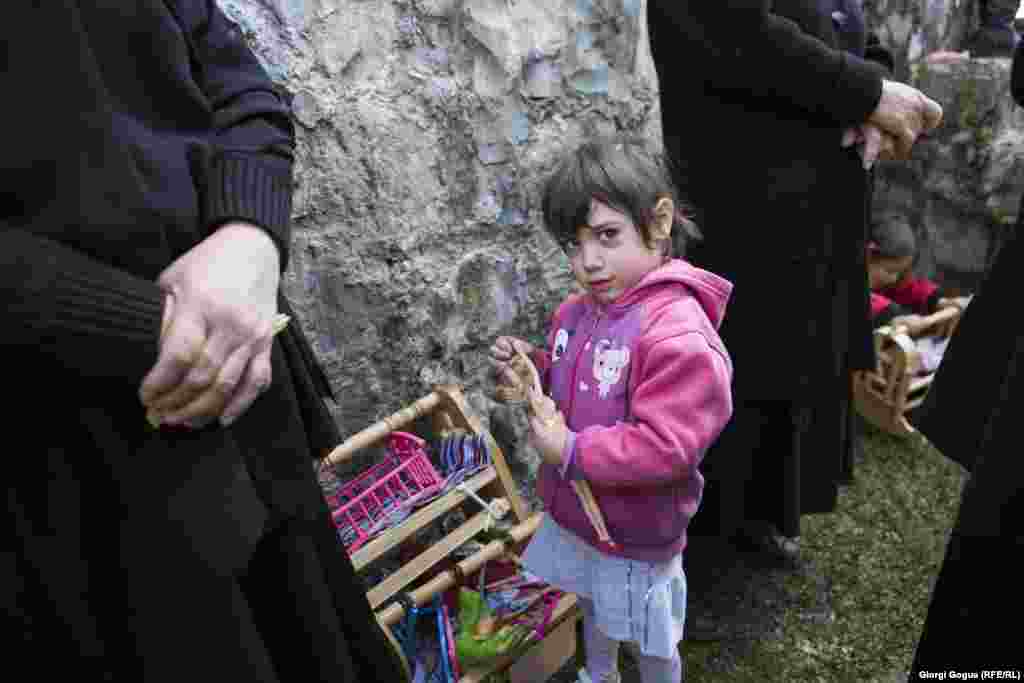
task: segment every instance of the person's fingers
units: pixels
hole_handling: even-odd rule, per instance
[[[943,117],[943,109],[939,103],[933,100],[922,93],[919,94],[922,101],[922,113],[923,117],[924,131],[930,131],[937,127],[941,124]]]
[[[174,389],[150,405],[153,410],[160,414],[168,416],[178,413],[191,404],[207,390],[216,380],[227,358],[239,348],[234,337],[226,332],[215,332],[197,354],[191,368]]]
[[[878,154],[878,159],[885,160],[891,160],[896,158],[896,148],[894,139],[890,134],[881,134],[880,146]]]
[[[895,158],[904,160],[909,158],[916,138],[916,134],[913,128],[909,125],[904,125],[894,137],[894,146]]]
[[[529,418],[530,432],[529,439],[533,446],[538,449],[541,449],[542,445],[542,435],[545,429],[545,424],[538,416],[531,414]]]
[[[165,301],[160,333],[158,342],[162,345],[173,319],[175,304],[175,297],[172,292],[168,291],[165,294]]]
[[[203,390],[187,404],[163,415],[162,424],[177,425],[185,424],[191,427],[198,427],[207,424],[220,416],[236,393],[252,356],[252,346],[244,345],[235,349],[225,360],[214,377]]]
[[[206,341],[206,328],[200,319],[180,310],[177,315],[171,319],[170,325],[166,330],[156,363],[143,380],[139,390],[139,397],[143,404],[150,407],[178,385],[190,371]]]
[[[520,339],[510,338],[510,344],[512,348],[513,354],[517,353],[521,353],[529,357],[533,354],[534,348],[531,344]]]
[[[870,169],[877,159],[882,143],[882,136],[881,132],[877,127],[870,125],[865,125],[862,129],[864,142],[860,149],[863,163],[865,170]]]
[[[503,384],[515,387],[521,383],[520,378],[511,365],[506,363],[500,366],[499,377]]]
[[[514,354],[514,348],[508,338],[503,336],[496,339],[494,343],[491,347],[491,356],[497,360],[502,361],[508,361]]]
[[[841,147],[846,148],[851,146],[858,141],[858,130],[853,127],[844,129],[841,139]]]
[[[252,356],[244,373],[240,384],[220,416],[221,425],[227,427],[243,414],[262,393],[271,386],[272,381],[271,356],[272,340],[268,338],[262,344],[258,352]]]

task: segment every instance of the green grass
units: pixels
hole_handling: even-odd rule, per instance
[[[841,491],[836,512],[803,518],[802,570],[763,572],[782,605],[777,611],[780,628],[750,639],[684,643],[689,683],[797,682],[902,681],[910,664],[928,604],[931,587],[942,560],[946,537],[956,515],[963,472],[931,447],[869,430],[865,435],[864,460],[857,464],[854,483]],[[822,619],[807,619],[812,614],[827,615]]]

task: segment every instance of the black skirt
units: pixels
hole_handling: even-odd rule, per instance
[[[305,363],[275,343],[273,386],[229,429],[210,428],[179,434],[148,431],[133,387],[95,386],[74,395],[91,406],[50,411],[39,407],[54,405],[49,382],[26,387],[20,403],[12,409],[12,424],[25,433],[23,452],[8,461],[0,526],[5,542],[0,551],[0,613],[19,636],[5,651],[6,665],[41,678],[73,669],[78,680],[140,682],[228,680],[264,683],[325,682],[400,683],[406,678],[397,657],[370,608],[364,587],[337,537],[313,470],[314,455],[338,438],[318,395],[310,393],[316,379],[301,377]]]

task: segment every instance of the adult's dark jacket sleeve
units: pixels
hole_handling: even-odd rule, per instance
[[[706,58],[700,64],[680,64],[680,68],[700,69],[705,75],[707,89],[727,96],[731,93],[744,100],[760,96],[768,100],[781,99],[813,116],[825,116],[841,127],[864,122],[877,106],[881,96],[881,79],[875,66],[852,54],[829,46],[806,32],[796,22],[771,12],[771,0],[652,0],[660,15],[669,19],[683,36],[682,43],[698,46]]]
[[[213,0],[168,0],[167,4],[178,21],[192,52],[194,78],[212,107],[214,129],[213,154],[198,160],[203,168],[204,226],[208,233],[229,220],[243,220],[259,225],[272,236],[280,251],[282,271],[286,268],[290,241],[290,224],[294,131],[288,107],[274,90],[271,81],[246,44],[238,27],[227,19]]]
[[[139,381],[156,361],[164,297],[157,284],[113,268],[58,243],[20,230],[10,229],[0,221],[0,309],[5,313],[4,348],[45,353],[70,371],[82,377]]]
[[[156,360],[164,297],[155,282],[112,266],[96,256],[41,235],[61,235],[61,227],[36,225],[48,214],[25,216],[19,212],[24,199],[0,186],[0,304],[6,315],[4,347],[39,353],[64,370],[84,378],[140,381]],[[211,1],[168,0],[167,6],[187,40],[191,54],[191,77],[209,102],[214,131],[208,145],[197,147],[196,178],[202,203],[202,234],[208,234],[229,220],[244,220],[260,226],[270,234],[280,250],[282,270],[287,266],[294,134],[288,109],[245,44],[239,31]],[[38,87],[30,84],[27,66],[40,56],[29,37],[34,31],[22,21],[47,21],[45,11],[31,14],[9,11],[0,21],[4,47],[0,54],[0,86],[6,93],[38,93]],[[47,163],[22,154],[0,154],[0,184],[34,170],[23,166]],[[4,130],[25,137],[43,134],[23,114],[3,115]],[[78,153],[72,144],[64,144],[56,153],[72,155]],[[59,28],[73,35],[82,28],[73,22]],[[67,12],[54,10],[52,17],[66,22]]]
[[[1020,41],[1017,45],[1012,65],[1011,78],[1011,93],[1014,100],[1019,106],[1024,106],[1024,41]]]
[[[864,57],[867,62],[877,64],[881,70],[879,73],[885,78],[891,78],[895,72],[895,60],[891,51],[884,47],[876,34],[872,33],[867,38]]]

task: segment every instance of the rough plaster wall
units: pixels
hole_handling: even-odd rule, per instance
[[[909,216],[919,236],[920,251],[919,272],[952,285],[975,289],[1016,221],[1021,192],[1024,187],[1024,110],[1014,104],[1009,92],[1009,59],[974,59],[954,64],[921,66],[915,84],[944,105],[944,124],[916,146],[910,162],[879,165],[876,205],[881,211],[896,210]]]
[[[867,26],[877,34],[882,44],[891,50],[896,60],[897,77],[901,80],[908,80],[913,65],[919,62],[926,54],[939,50],[958,50],[968,34],[978,26],[977,0],[862,0]]]
[[[486,347],[499,332],[538,340],[552,308],[572,287],[566,260],[541,230],[537,190],[559,152],[594,132],[633,131],[661,143],[656,78],[646,43],[645,0],[218,0],[228,15],[239,23],[270,75],[292,95],[298,135],[293,255],[285,286],[340,398],[335,417],[348,434],[426,393],[436,381],[464,383],[471,403],[505,447],[526,492],[538,458],[522,441],[523,417],[485,399]],[[920,57],[936,49],[956,48],[976,20],[974,0],[864,0],[868,23],[897,54],[900,71],[947,107],[944,128],[918,146],[912,162],[879,167],[879,204],[909,211],[923,239],[921,273],[976,284],[1015,215],[1024,169],[1018,157],[1024,123],[1007,96],[1009,60],[978,60],[956,67],[922,67]]]
[[[292,94],[299,137],[292,259],[284,284],[340,398],[336,416],[347,434],[425,394],[433,383],[455,381],[466,385],[471,402],[487,422],[493,406],[484,396],[487,348],[498,333],[511,333],[537,340],[553,307],[572,287],[567,261],[539,226],[538,188],[560,151],[594,132],[631,131],[661,141],[655,75],[646,45],[645,0],[219,0],[224,11],[240,25],[272,77]],[[523,451],[513,464],[520,475],[530,475],[537,459]],[[500,410],[507,439],[522,431],[514,416]]]
[[[944,105],[945,117],[942,127],[917,145],[911,161],[879,165],[876,205],[880,211],[894,210],[906,213],[918,232],[920,248],[918,274],[933,277],[952,287],[976,288],[1016,219],[1021,190],[1024,185],[1024,117],[1009,95],[1010,59],[975,59],[953,65],[926,65],[925,56],[939,50],[959,51],[978,26],[978,0],[863,0],[868,28],[874,31],[896,57],[896,78],[913,84]]]

